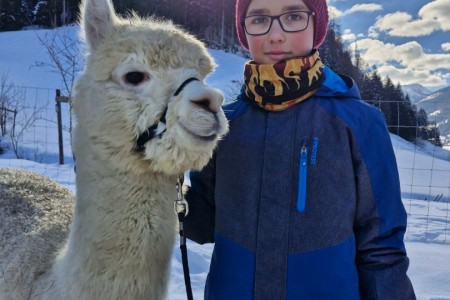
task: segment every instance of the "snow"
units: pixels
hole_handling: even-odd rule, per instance
[[[439,116],[437,115],[441,114],[441,110],[436,110],[438,111],[435,111],[429,114],[429,116]]]
[[[402,85],[402,90],[405,95],[408,94],[412,103],[415,103],[419,101],[432,93],[432,91],[423,86],[419,84],[413,84],[409,85]]]
[[[444,299],[450,300],[450,226],[449,222],[450,200],[450,157],[449,152],[427,145],[415,146],[396,136],[391,136],[395,151],[401,179],[403,201],[408,212],[408,228],[406,238],[406,246],[410,259],[410,268],[408,272],[419,300]],[[63,87],[58,75],[44,68],[32,67],[37,62],[49,62],[44,48],[39,44],[36,35],[44,35],[48,30],[29,31],[0,33],[0,72],[7,71],[9,81],[20,87],[27,87],[26,97],[31,101],[38,99],[54,99],[54,89]],[[65,147],[65,165],[58,165],[58,145],[56,141],[54,129],[46,127],[43,122],[38,121],[34,130],[24,134],[25,155],[36,161],[15,159],[14,155],[10,150],[0,156],[0,167],[22,168],[43,174],[59,182],[75,192],[74,174],[70,146]],[[207,78],[208,83],[223,90],[230,89],[230,96],[239,86],[244,63],[247,59],[217,50],[210,50],[211,54],[215,57],[218,66],[215,73]],[[201,246],[188,241],[188,249],[191,279],[195,299],[203,299],[203,288],[211,260],[212,245]],[[177,242],[174,248],[170,286],[170,300],[186,299],[180,255]],[[46,120],[55,122],[54,102],[42,102],[48,106],[48,113],[42,117]],[[70,27],[61,30],[68,30],[77,35],[77,27]],[[69,146],[69,139],[65,136],[65,144]]]
[[[432,100],[437,97],[441,95],[442,93],[437,92],[435,93],[434,93],[430,95],[427,96],[421,100],[420,101],[420,102],[424,102],[427,101]]]

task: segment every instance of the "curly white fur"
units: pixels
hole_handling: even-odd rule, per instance
[[[116,16],[110,0],[85,0],[82,5],[82,23],[88,48],[85,70],[75,86],[75,97],[73,102],[76,124],[73,134],[73,146],[76,159],[76,178],[77,190],[74,216],[66,245],[60,252],[53,267],[35,280],[31,298],[44,299],[165,299],[176,223],[172,202],[176,199],[175,178],[189,168],[200,169],[208,162],[218,141],[229,129],[221,106],[223,98],[219,92],[205,85],[203,81],[215,66],[204,45],[193,37],[170,23],[135,16],[126,20]],[[143,151],[136,151],[136,141],[140,135],[159,120],[167,106],[166,132],[145,143]],[[173,96],[178,87],[187,79],[193,77],[199,79],[188,84],[178,96]]]

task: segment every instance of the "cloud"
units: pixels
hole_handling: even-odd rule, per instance
[[[344,42],[348,42],[355,41],[357,37],[354,33],[352,33],[350,29],[346,29],[341,36],[341,37]]]
[[[383,9],[383,6],[378,4],[370,3],[368,4],[359,4],[355,5],[345,12],[346,15],[357,12],[370,12],[379,11]]]
[[[423,85],[434,86],[442,85],[446,84],[444,76],[449,73],[450,67],[450,54],[431,54],[425,53],[422,47],[419,43],[414,41],[399,45],[389,43],[385,43],[379,40],[367,38],[351,44],[350,47],[355,48],[355,43],[363,59],[369,66],[374,65],[379,66],[379,71],[381,75],[389,75],[393,80],[395,79],[403,84],[409,84],[412,80]],[[412,79],[407,79],[409,75]]]
[[[378,74],[383,78],[388,77],[392,80],[395,84],[399,82],[403,85],[415,84],[418,83],[424,86],[433,87],[443,86],[447,84],[445,77],[439,74],[433,74],[428,70],[415,70],[408,68],[402,68],[404,69],[397,68],[391,65],[385,65],[387,66],[382,66],[377,69]]]
[[[437,31],[450,31],[450,18],[448,17],[450,14],[450,0],[435,0],[423,6],[418,13],[418,18],[414,19],[413,16],[405,12],[396,12],[380,17],[374,25],[368,30],[371,37],[376,37],[378,32],[385,32],[391,36],[404,37],[414,37],[425,36]]]
[[[357,35],[350,30],[351,29],[346,29],[342,35],[341,33],[341,37],[344,42],[349,43],[354,41],[358,39],[362,39],[365,38],[365,35],[361,33]]]
[[[363,39],[357,41],[357,46],[360,51],[362,51],[363,57],[368,64],[377,64],[389,62],[398,63],[406,67],[409,67],[417,69],[430,69],[428,70],[450,69],[450,54],[431,54],[425,53],[422,47],[418,42],[414,41],[399,45],[395,45],[391,43],[385,43],[379,40],[373,39]]]
[[[339,18],[343,16],[344,14],[343,12],[339,10],[335,7],[331,6],[328,6],[328,10],[329,16],[331,20]]]
[[[441,45],[442,49],[445,51],[450,51],[450,43],[445,43]]]
[[[368,4],[358,4],[345,11],[342,11],[333,6],[329,5],[328,7],[328,11],[331,19],[336,19],[353,13],[362,12],[370,12],[379,11],[383,9],[383,6],[378,4],[370,3],[366,3]],[[330,2],[343,2],[341,1],[327,1]]]

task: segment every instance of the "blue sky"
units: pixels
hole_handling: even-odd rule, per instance
[[[388,76],[395,82],[399,82],[403,85],[418,83],[430,88],[434,89],[450,85],[450,0],[437,0],[431,1],[419,0],[385,1],[364,2],[352,0],[328,0],[330,15],[340,24],[345,42],[351,47],[357,47],[361,52],[365,61],[371,66],[376,65],[381,76]]]

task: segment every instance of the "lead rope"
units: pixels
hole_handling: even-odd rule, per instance
[[[177,176],[177,200],[174,201],[174,209],[175,213],[178,217],[179,224],[180,246],[182,261],[185,284],[186,288],[187,298],[189,300],[193,300],[192,288],[190,278],[186,243],[186,239],[184,231],[184,218],[188,215],[189,211],[188,202],[184,199],[182,191],[183,175]]]

